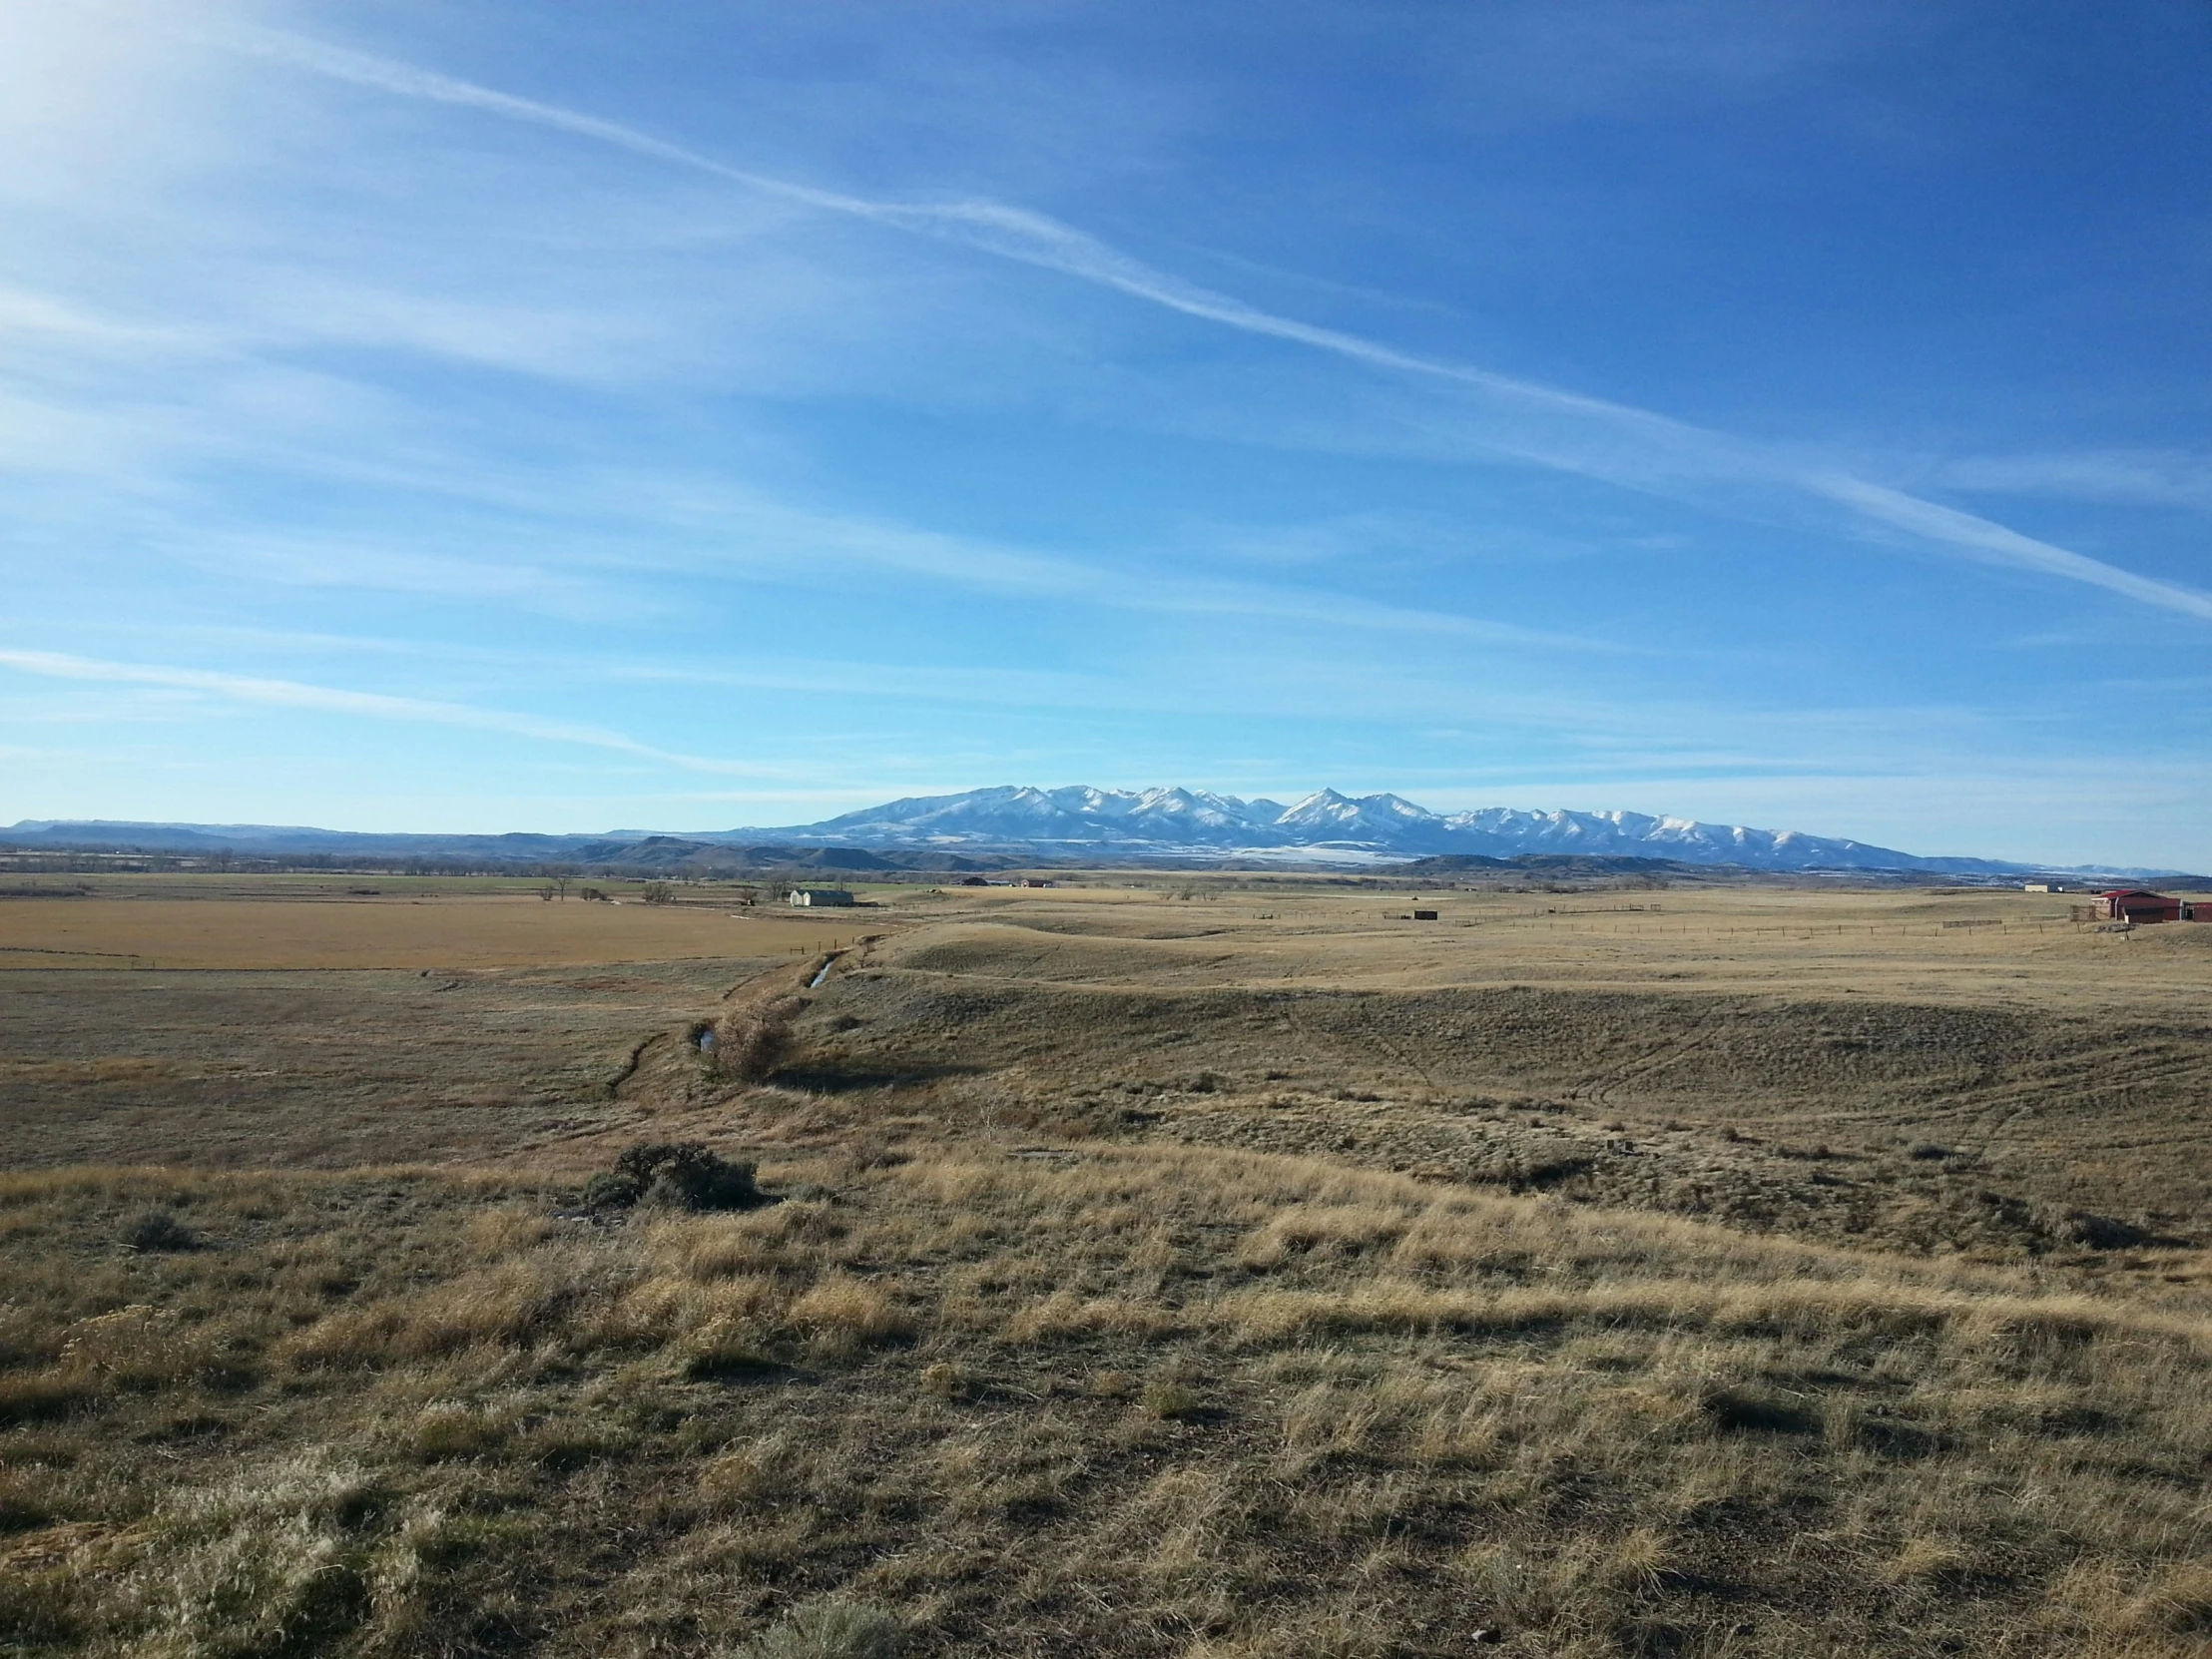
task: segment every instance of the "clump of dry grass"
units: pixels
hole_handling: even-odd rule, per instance
[[[1174,1314],[1154,1303],[1128,1297],[1081,1297],[1063,1290],[1032,1303],[1015,1313],[1004,1325],[1005,1341],[1017,1345],[1060,1342],[1076,1339],[1102,1339],[1113,1344],[1144,1344],[1179,1329]]]
[[[1302,1255],[1357,1256],[1397,1242],[1406,1232],[1407,1219],[1399,1208],[1386,1206],[1335,1205],[1297,1205],[1276,1212],[1246,1240],[1237,1257],[1238,1265],[1249,1268],[1273,1268]]]
[[[894,1659],[904,1647],[902,1628],[892,1616],[878,1608],[831,1601],[803,1607],[781,1624],[738,1650],[739,1659]]]
[[[698,1281],[762,1273],[806,1279],[823,1261],[834,1259],[834,1249],[848,1228],[831,1207],[819,1201],[792,1200],[744,1217],[657,1220],[648,1236],[657,1261]]]
[[[516,1430],[512,1413],[497,1407],[447,1401],[434,1403],[423,1410],[406,1433],[406,1441],[415,1455],[428,1462],[484,1456],[503,1449]]]
[[[918,1326],[913,1316],[876,1284],[841,1275],[821,1280],[792,1302],[787,1318],[812,1336],[818,1353],[839,1356],[912,1338]]]
[[[560,1228],[539,1208],[521,1204],[504,1204],[482,1210],[466,1219],[462,1232],[463,1244],[472,1258],[483,1260],[497,1260],[526,1252],[556,1236]]]

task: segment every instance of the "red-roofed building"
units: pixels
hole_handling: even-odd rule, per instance
[[[2100,916],[2106,919],[2142,923],[2189,920],[2192,907],[2178,899],[2141,889],[2112,889],[2098,895],[2097,905]]]

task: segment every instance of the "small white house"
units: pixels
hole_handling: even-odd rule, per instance
[[[837,889],[799,888],[790,890],[786,898],[790,905],[801,907],[849,906],[855,902],[852,894],[849,890]]]
[[[2067,890],[2066,886],[2060,883],[2048,882],[2030,882],[2024,884],[2024,890],[2028,892],[2063,892]]]

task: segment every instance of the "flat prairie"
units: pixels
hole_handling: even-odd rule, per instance
[[[830,918],[746,915],[703,888],[672,904],[548,902],[510,884],[348,877],[88,882],[88,895],[0,897],[0,1649],[51,1655],[590,1655],[830,1659],[968,1654],[1417,1659],[1476,1650],[1550,1656],[2202,1655],[2212,1622],[2212,925],[2087,931],[2060,894],[1706,887],[1497,893],[1287,877],[1102,874],[1055,889],[882,887]],[[685,1144],[724,1175],[718,1209],[620,1177]]]
[[[418,879],[392,892],[354,893],[322,883],[226,883],[227,890],[193,893],[172,880],[145,891],[94,888],[78,897],[0,899],[0,965],[244,970],[551,966],[818,952],[866,931],[863,910],[841,924],[781,910],[748,911],[732,903],[548,900],[524,890],[442,892]]]

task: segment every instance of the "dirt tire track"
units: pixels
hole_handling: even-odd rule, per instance
[[[1692,1046],[1718,1016],[1719,1004],[1698,1011],[1687,1027],[1672,1035],[1647,1054],[1623,1062],[1608,1075],[1601,1075],[1571,1090],[1567,1098],[1600,1110],[1611,1107],[1615,1092],[1635,1079],[1649,1075]]]

